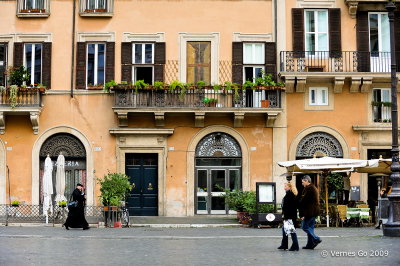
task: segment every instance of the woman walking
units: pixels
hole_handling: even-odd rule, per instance
[[[296,187],[290,183],[285,183],[284,188],[286,193],[282,201],[282,209],[284,224],[291,224],[290,221],[292,221],[292,223],[296,228],[297,220],[297,206],[298,206],[296,197],[298,193]],[[298,251],[299,249],[298,241],[296,232],[293,230],[289,231],[287,227],[285,231],[285,225],[282,228],[282,240],[281,245],[277,248],[285,250],[288,249],[288,234],[290,233],[292,240],[292,245],[288,251]]]
[[[73,201],[77,201],[77,206],[69,209],[69,211],[67,219],[64,225],[67,230],[69,230],[69,228],[83,228],[83,230],[85,230],[89,229],[89,226],[84,216],[84,212],[85,202],[86,200],[84,190],[82,185],[78,183],[75,190],[73,192],[71,196]]]

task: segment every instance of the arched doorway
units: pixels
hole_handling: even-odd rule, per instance
[[[319,132],[314,132],[307,135],[303,138],[301,140],[297,146],[296,153],[296,160],[317,157],[329,156],[330,157],[343,158],[343,149],[339,141],[332,135],[326,132],[318,131]],[[303,187],[301,183],[301,177],[304,175],[297,175],[296,182],[296,186],[300,194],[302,193]],[[321,180],[317,180],[317,174],[308,174],[311,178],[313,183],[318,187]]]
[[[40,168],[39,179],[40,197],[39,201],[41,205],[43,201],[43,192],[42,187],[44,168],[44,162],[48,154],[53,162],[53,189],[55,192],[56,181],[55,179],[57,166],[56,165],[57,158],[61,152],[65,158],[65,184],[66,186],[64,195],[68,200],[77,183],[81,183],[86,187],[87,180],[86,159],[86,151],[84,146],[80,140],[71,134],[65,133],[59,133],[53,135],[46,139],[41,148],[39,154],[39,160]],[[53,198],[56,197],[54,193]]]
[[[228,189],[232,190],[237,189],[242,189],[242,151],[237,141],[228,134],[220,132],[214,132],[201,139],[196,148],[195,155],[195,214],[228,214],[230,209],[225,205],[223,196],[224,194],[223,190]]]

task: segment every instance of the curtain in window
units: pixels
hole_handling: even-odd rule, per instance
[[[196,83],[201,80],[206,82],[205,83],[210,85],[211,79],[211,42],[187,42],[187,83]]]

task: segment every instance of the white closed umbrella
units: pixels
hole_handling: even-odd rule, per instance
[[[55,201],[58,202],[63,201],[67,201],[66,197],[64,196],[65,190],[65,158],[60,152],[60,154],[57,159],[56,166],[57,164],[56,175],[56,196]]]
[[[49,156],[46,157],[45,163],[43,179],[43,193],[44,197],[43,204],[43,213],[46,217],[46,223],[48,223],[48,211],[52,212],[52,199],[51,199],[53,192],[53,188],[52,175],[53,167],[52,162]]]

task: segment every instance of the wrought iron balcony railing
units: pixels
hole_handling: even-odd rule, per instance
[[[120,108],[130,107],[133,108],[158,108],[162,107],[169,108],[281,108],[281,93],[283,88],[277,87],[273,89],[242,89],[233,90],[193,89],[155,90],[151,89],[147,90],[121,89],[115,90],[115,107]]]
[[[390,72],[390,67],[391,61],[390,52],[370,52],[348,51],[293,51],[282,51],[280,54],[280,71],[283,72],[376,72],[385,73]]]

